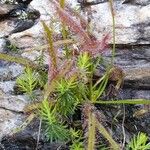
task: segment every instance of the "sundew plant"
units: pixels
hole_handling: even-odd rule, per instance
[[[112,17],[113,30],[113,43],[111,64],[106,65],[106,71],[98,79],[94,80],[94,75],[98,66],[104,63],[102,55],[108,48],[108,42],[110,39],[110,35],[106,34],[101,40],[97,40],[92,33],[87,32],[83,24],[88,26],[88,22],[66,5],[65,0],[51,0],[52,5],[55,7],[57,16],[62,26],[61,32],[62,36],[61,47],[65,52],[60,59],[58,56],[59,48],[55,43],[53,37],[55,32],[52,26],[47,25],[45,22],[42,22],[43,28],[48,46],[46,54],[47,53],[49,57],[48,64],[48,69],[45,69],[40,62],[40,67],[35,63],[23,58],[19,58],[15,59],[15,57],[4,54],[0,54],[0,59],[16,62],[26,66],[24,73],[17,79],[17,83],[20,89],[31,97],[35,89],[39,88],[41,92],[40,100],[26,107],[25,112],[30,116],[38,117],[42,123],[42,127],[46,140],[50,142],[63,142],[69,146],[70,150],[94,150],[99,147],[102,149],[107,149],[120,150],[122,146],[114,140],[106,125],[105,127],[106,122],[104,113],[95,106],[100,105],[106,105],[110,104],[114,105],[121,104],[150,104],[150,101],[142,99],[128,100],[103,100],[102,98],[106,93],[108,83],[110,78],[114,77],[116,82],[115,89],[118,90],[121,86],[124,76],[123,71],[114,66],[115,52],[115,19],[113,5],[113,1],[109,0]],[[146,150],[149,146],[146,135],[141,133],[130,142],[127,147],[129,149],[133,149],[144,148],[140,150]],[[99,144],[103,141],[96,135],[105,139],[107,142],[105,147]],[[73,119],[77,114],[80,116],[78,121]],[[73,41],[73,43],[67,43],[67,41]],[[73,48],[75,44],[77,48]],[[45,80],[41,81],[43,77]],[[75,39],[73,35],[77,37]]]

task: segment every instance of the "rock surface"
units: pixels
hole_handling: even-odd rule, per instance
[[[125,99],[129,99],[140,98],[150,99],[150,11],[150,0],[116,0],[114,4],[115,11],[116,29],[116,53],[115,64],[123,69],[125,73],[124,87],[121,93],[121,97]],[[9,17],[5,20],[0,21],[0,53],[8,53],[13,54],[8,49],[7,45],[8,41],[13,45],[19,48],[19,54],[24,57],[34,60],[40,55],[40,51],[35,51],[41,46],[46,44],[44,36],[45,36],[41,22],[44,21],[48,24],[53,20],[55,11],[52,5],[49,0],[39,1],[41,0],[27,0],[25,5],[23,11],[28,12],[32,12],[31,10],[38,12],[40,12],[40,18],[37,12],[38,17],[28,20],[25,19],[20,21],[21,20],[17,18],[9,18]],[[5,135],[10,133],[12,129],[16,127],[24,121],[24,116],[21,112],[27,103],[26,98],[22,97],[18,97],[17,95],[12,95],[16,77],[20,75],[23,71],[23,67],[17,64],[0,61],[0,91],[1,89],[0,98],[0,139]],[[88,17],[89,17],[91,21],[91,27],[92,31],[96,37],[100,39],[106,33],[112,33],[112,20],[109,5],[109,3],[104,1],[104,2],[97,5],[93,5],[82,13],[85,15],[89,14],[87,12],[89,8],[91,13]],[[150,136],[150,120],[146,118],[150,117],[149,114],[141,118],[136,120],[136,123],[139,122],[143,125],[136,128],[140,129],[143,128],[143,131],[147,132]],[[9,11],[4,10],[4,4],[2,4],[2,0],[0,0],[0,17],[8,12],[13,9],[14,10],[18,5],[15,0],[14,0],[15,8],[14,5],[9,6]],[[17,28],[16,21],[18,24],[18,20],[21,24],[21,25],[26,22],[29,26],[22,28],[16,34],[13,30]],[[70,6],[75,8],[80,4],[75,0],[67,0]],[[108,51],[104,56],[109,63],[111,54]],[[127,119],[127,132],[129,136],[130,132],[129,127],[134,125],[129,123]],[[54,25],[57,30],[59,28],[59,24],[57,23]],[[136,129],[133,130],[131,129],[132,132],[136,132]],[[145,118],[147,122],[143,122]],[[31,53],[30,50],[34,48]],[[110,46],[112,43],[110,40]],[[132,116],[130,119],[134,119]],[[18,1],[19,3],[23,1]],[[108,114],[108,116],[112,114]]]
[[[0,112],[1,116],[0,121],[0,139],[3,136],[9,134],[7,135],[11,134],[13,128],[14,129],[18,127],[18,126],[22,124],[22,122],[25,117],[22,113],[22,112],[24,108],[27,103],[27,99],[25,97],[21,96],[14,96],[6,94],[2,92],[0,94]]]
[[[115,13],[116,27],[116,44],[136,45],[139,44],[150,44],[149,41],[150,43],[149,37],[150,39],[150,30],[149,26],[150,22],[150,12],[149,14],[150,5],[143,6],[131,4],[130,3],[124,4],[123,5],[121,1],[116,1],[114,4]],[[94,33],[96,37],[100,37],[105,33],[111,33],[112,31],[112,23],[111,14],[110,10],[109,3],[106,3],[102,4],[91,6],[91,11],[93,12],[91,16],[91,20],[93,28]],[[100,21],[95,21],[98,20]]]

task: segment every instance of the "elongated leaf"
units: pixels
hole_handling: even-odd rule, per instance
[[[9,62],[13,62],[23,65],[27,67],[30,67],[38,70],[39,68],[39,66],[28,59],[24,58],[20,56],[21,57],[13,56],[6,54],[0,53],[0,60],[9,61]]]
[[[58,67],[57,62],[57,56],[56,52],[54,48],[53,42],[52,31],[44,22],[42,22],[46,35],[49,46],[49,51],[48,51],[50,59],[49,57],[49,67],[48,76],[49,84],[50,82],[54,77],[56,75],[57,69],[57,65]]]
[[[90,111],[89,110],[88,121],[88,146],[87,150],[94,150],[95,148],[96,136],[95,138],[96,134],[96,120],[93,113]]]
[[[111,136],[102,124],[96,119],[96,126],[101,134],[108,140],[111,145],[111,148],[114,150],[120,150],[119,145],[115,142]]]
[[[139,104],[146,104],[150,105],[150,100],[140,99],[125,99],[127,100],[122,100],[108,101],[97,101],[94,103],[103,104],[107,104],[105,105],[110,104],[116,104],[114,105],[119,104],[134,104],[132,105]]]

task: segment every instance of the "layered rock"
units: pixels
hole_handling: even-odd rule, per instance
[[[10,63],[5,61],[0,60],[0,117],[1,115],[0,124],[0,139],[5,135],[10,135],[14,129],[15,129],[24,122],[25,118],[23,114],[23,110],[26,105],[27,105],[28,101],[26,97],[25,96],[13,95],[14,93],[14,89],[16,77],[20,75],[21,74],[23,70],[23,66],[14,63]],[[1,0],[0,3],[0,52],[3,53],[10,53],[11,56],[10,50],[11,50],[13,45],[12,45],[10,39],[9,41],[9,36],[10,36],[14,33],[21,32],[30,28],[35,24],[36,24],[38,19],[39,19],[40,15],[39,11],[34,9],[27,5],[31,2],[31,0],[23,1],[19,0],[13,1]]]

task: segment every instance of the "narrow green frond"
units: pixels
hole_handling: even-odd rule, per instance
[[[44,123],[45,131],[45,135],[47,139],[48,140],[52,142],[55,141],[67,141],[69,139],[70,135],[70,131],[68,130],[66,125],[64,125],[64,123],[60,121],[58,115],[57,117],[57,112],[56,107],[55,107],[52,105],[46,100],[45,99],[42,103],[42,104],[39,110],[39,113]]]
[[[140,133],[139,131],[138,135],[133,137],[133,138],[128,145],[128,146],[126,150],[149,150],[150,149],[150,145],[148,142],[147,144],[148,138],[148,136],[144,133]]]
[[[87,73],[87,75],[92,72],[89,70],[91,69],[92,61],[90,55],[86,52],[83,53],[81,53],[78,58],[77,62],[77,66],[81,71],[82,72],[86,75]]]
[[[30,95],[31,97],[33,93],[33,91],[37,86],[39,82],[38,81],[38,73],[34,71],[29,67],[27,67],[26,69],[25,67],[24,73],[22,75],[17,78],[16,82],[17,86],[21,89],[20,90]]]
[[[74,141],[72,145],[70,146],[70,150],[85,150],[84,147],[84,146],[83,142],[78,141]]]

